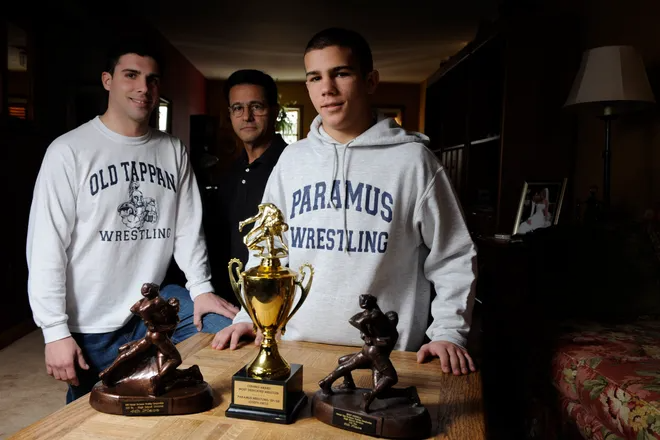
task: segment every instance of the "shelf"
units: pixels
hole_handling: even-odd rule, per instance
[[[501,136],[499,135],[496,135],[476,140],[469,143],[472,146],[476,145],[490,142],[495,140],[499,140]],[[468,144],[464,143],[463,144],[453,145],[455,146],[441,148],[432,150],[432,151],[437,153],[454,149],[463,148]]]

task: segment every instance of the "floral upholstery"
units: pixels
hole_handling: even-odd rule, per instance
[[[660,319],[641,319],[632,323],[615,325],[591,324],[574,325],[567,332],[563,332],[553,358],[552,372],[554,385],[561,395],[563,415],[576,424],[585,439],[660,439]]]
[[[561,402],[561,408],[563,415],[571,420],[577,427],[584,438],[602,440],[610,439],[612,440],[621,439],[621,437],[615,434],[609,429],[601,423],[599,419],[586,410],[584,406],[567,398],[563,398]]]

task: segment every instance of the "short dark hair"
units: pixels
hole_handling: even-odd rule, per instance
[[[155,60],[161,73],[164,67],[162,58],[160,54],[156,49],[154,44],[146,40],[133,38],[124,38],[114,42],[110,47],[107,53],[106,60],[105,71],[113,75],[116,66],[123,55],[130,54],[135,54],[144,57],[150,57]]]
[[[232,73],[225,83],[224,90],[225,98],[229,104],[229,91],[235,86],[243,84],[247,84],[260,86],[264,88],[267,102],[269,106],[274,106],[278,104],[278,92],[276,84],[273,78],[269,75],[261,71],[253,69],[243,69]]]
[[[357,59],[362,74],[365,75],[373,71],[373,59],[371,49],[367,41],[362,35],[355,31],[343,28],[334,27],[328,28],[319,32],[312,37],[308,43],[304,53],[305,54],[313,50],[318,50],[333,46],[348,48]]]

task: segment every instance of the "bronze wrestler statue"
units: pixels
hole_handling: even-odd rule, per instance
[[[140,361],[146,354],[147,350],[155,348],[155,365],[156,373],[150,378],[147,393],[156,396],[163,394],[173,387],[201,381],[202,377],[198,367],[194,366],[188,369],[180,371],[176,368],[182,364],[181,356],[170,338],[178,325],[179,319],[178,315],[179,307],[178,299],[172,298],[165,300],[159,294],[158,285],[147,283],[142,286],[141,291],[143,298],[131,307],[131,312],[141,317],[145,323],[147,330],[146,335],[141,339],[122,345],[119,349],[119,354],[113,363],[99,375],[103,383],[107,386],[112,386],[126,378],[128,370],[133,370],[133,375],[142,376],[137,370],[142,366]]]
[[[377,299],[373,295],[365,294],[360,296],[359,304],[363,311],[355,314],[348,322],[359,330],[364,344],[361,351],[340,357],[338,361],[338,367],[318,383],[324,394],[332,394],[332,384],[340,377],[344,376],[344,381],[340,388],[347,389],[352,389],[356,388],[351,372],[357,369],[372,369],[373,389],[363,394],[362,410],[367,413],[371,404],[376,398],[403,397],[408,397],[413,401],[413,405],[419,405],[420,401],[416,393],[411,393],[409,389],[394,389],[393,387],[398,381],[397,373],[390,359],[390,355],[398,339],[399,335],[396,328],[398,323],[398,314],[393,311],[383,313],[377,304]]]

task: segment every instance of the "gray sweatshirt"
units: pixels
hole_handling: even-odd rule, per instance
[[[270,175],[262,201],[275,204],[284,213],[289,229],[284,236],[289,248],[288,266],[297,272],[303,263],[310,263],[315,271],[309,297],[289,323],[283,339],[355,346],[363,345],[359,332],[348,323],[348,319],[359,311],[359,295],[368,293],[377,297],[379,307],[385,312],[392,310],[399,314],[397,350],[419,350],[425,334],[433,341],[445,340],[464,347],[469,329],[476,277],[476,249],[466,227],[463,214],[443,167],[428,147],[428,138],[423,134],[405,131],[390,118],[380,118],[375,125],[347,144],[339,144],[322,129],[321,117],[317,117],[312,124],[309,137],[288,146]],[[251,322],[248,314],[242,309],[233,322]],[[259,265],[260,258],[251,255],[247,268]],[[438,295],[431,301],[432,283]]]

